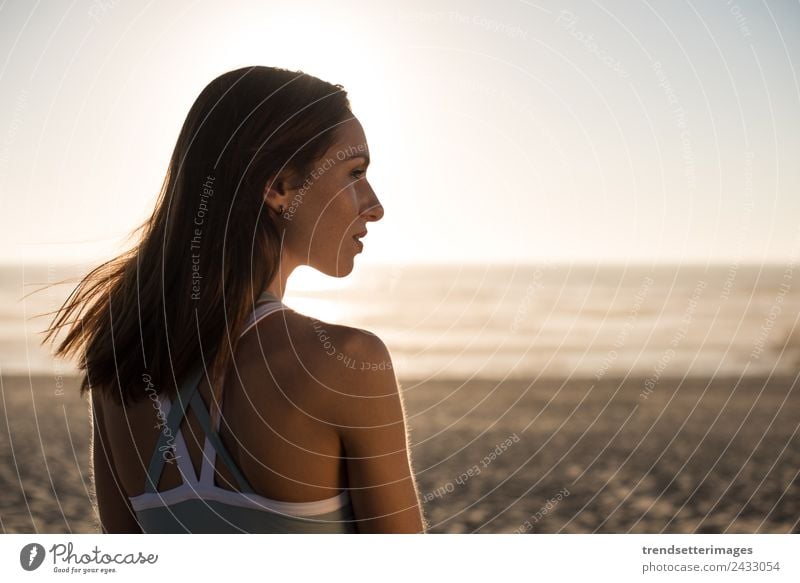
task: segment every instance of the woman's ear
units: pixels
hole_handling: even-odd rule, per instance
[[[296,178],[295,173],[287,170],[274,177],[270,177],[265,183],[262,195],[264,200],[264,203],[274,211],[279,213],[281,205],[285,210],[289,206],[293,193],[300,187],[295,185]]]

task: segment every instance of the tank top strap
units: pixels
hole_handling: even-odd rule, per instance
[[[254,310],[244,324],[239,337],[240,338],[257,324],[260,320],[273,312],[289,308],[282,301],[282,300],[270,292],[264,290],[259,297],[256,302]]]
[[[206,437],[233,475],[241,491],[247,493],[255,493],[251,486],[235,463],[229,452],[222,442],[217,432],[211,426],[210,416],[199,392],[195,392],[191,405]],[[204,455],[200,479],[201,484],[213,485],[214,465],[213,453],[209,458]],[[204,452],[209,449],[204,446]]]
[[[175,441],[178,434],[178,430],[191,400],[197,390],[202,373],[202,368],[197,368],[189,375],[177,394],[177,402],[171,404],[166,420],[165,426],[161,429],[156,447],[149,462],[144,492],[149,493],[155,493],[161,476],[166,459],[166,451],[174,446],[168,445],[169,441]]]
[[[165,426],[160,433],[158,441],[149,463],[144,492],[149,493],[156,492],[166,459],[165,451],[174,448],[168,442],[175,442],[179,433],[179,429],[189,407],[192,407],[206,437],[203,453],[204,460],[201,470],[200,483],[208,482],[210,470],[213,484],[213,459],[206,463],[206,455],[209,451],[208,441],[233,474],[241,491],[254,494],[254,491],[228,452],[215,429],[211,427],[210,416],[200,394],[197,390],[202,379],[204,371],[203,366],[197,366],[187,377],[177,395],[177,403],[172,403],[168,413]],[[265,290],[258,297],[254,310],[239,337],[256,325],[259,320],[272,312],[288,308],[277,296]]]
[[[174,439],[180,435],[179,429],[189,407],[193,409],[206,439],[213,447],[233,474],[241,491],[247,493],[254,493],[253,489],[231,457],[221,440],[217,432],[212,429],[209,414],[198,388],[203,376],[204,368],[198,365],[193,371],[182,386],[177,397],[177,403],[172,404],[167,416],[166,427],[160,434],[159,439],[148,468],[145,492],[150,493],[155,493],[166,459],[164,452],[171,447],[166,444],[170,439]],[[202,474],[207,471],[205,458],[200,478],[201,483],[207,478]],[[204,446],[204,458],[208,448]],[[213,484],[213,472],[211,478]]]

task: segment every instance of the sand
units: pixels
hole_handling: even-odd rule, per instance
[[[800,516],[800,388],[790,379],[689,379],[661,379],[647,399],[641,397],[642,380],[601,380],[477,381],[464,382],[402,380],[412,445],[412,459],[424,510],[434,533],[626,533],[797,533]],[[5,533],[96,533],[97,519],[91,503],[88,465],[89,426],[87,402],[78,397],[75,377],[58,383],[54,377],[3,377],[0,425],[0,526]]]

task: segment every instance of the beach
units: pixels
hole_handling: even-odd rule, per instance
[[[400,379],[409,427],[412,462],[424,511],[434,533],[799,533],[800,503],[800,436],[800,392],[793,377],[759,378],[661,378],[648,393],[642,379],[604,379],[597,381],[589,379],[485,380],[456,381]],[[5,533],[96,533],[97,519],[92,506],[88,450],[90,438],[87,400],[79,398],[77,377],[3,375],[0,439],[0,526]]]

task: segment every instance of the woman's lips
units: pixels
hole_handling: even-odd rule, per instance
[[[353,235],[352,239],[354,240],[357,245],[359,249],[359,251],[362,251],[364,246],[362,241],[359,240],[365,236],[366,236],[367,232],[366,230],[361,232],[354,235]]]

